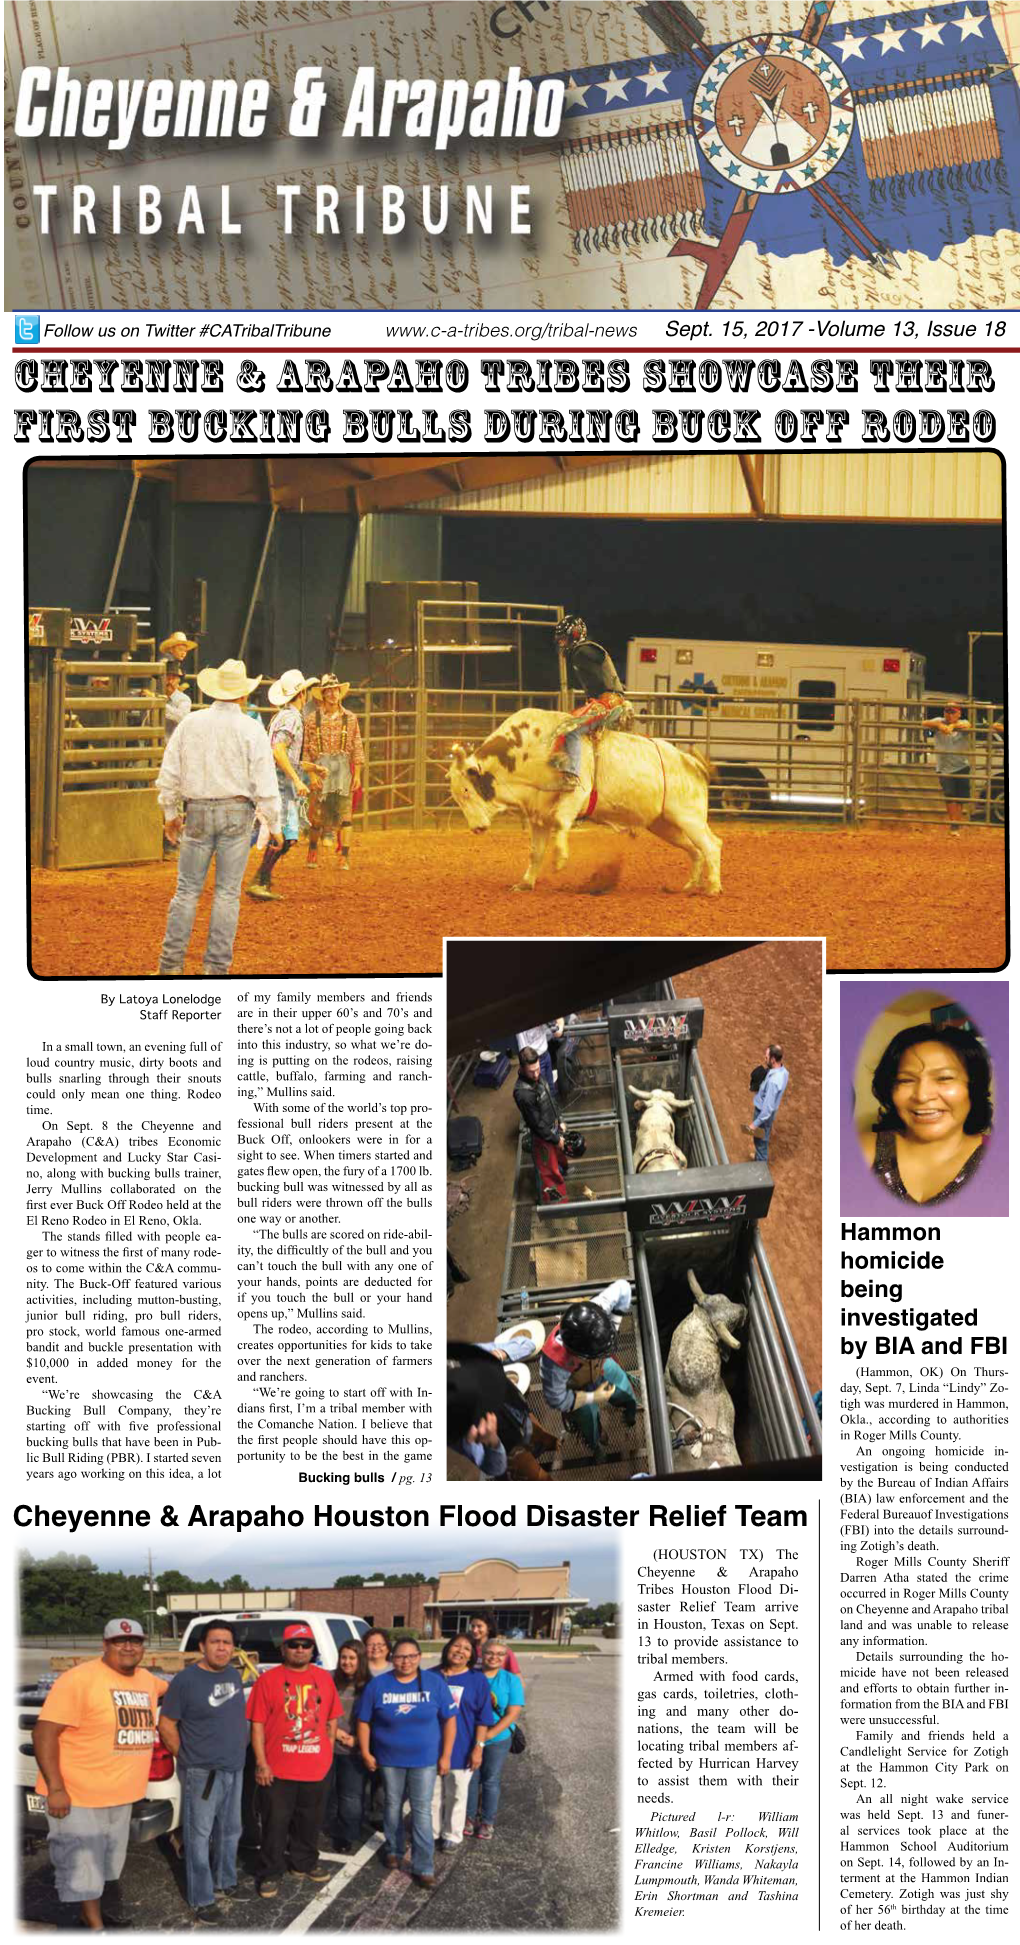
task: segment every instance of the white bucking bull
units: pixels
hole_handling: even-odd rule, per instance
[[[667,741],[611,730],[599,738],[597,761],[591,738],[582,738],[579,784],[572,790],[561,790],[549,761],[565,719],[559,712],[527,709],[510,716],[471,753],[455,744],[448,776],[450,791],[473,832],[487,832],[498,812],[512,807],[521,810],[529,825],[532,852],[526,873],[515,889],[532,891],[552,837],[554,869],[559,872],[567,864],[569,831],[580,817],[619,829],[643,829],[690,854],[694,864],[684,892],[720,893],[721,845],[707,823],[710,766],[699,754],[682,752]]]
[[[693,1105],[692,1100],[681,1100],[666,1089],[640,1090],[629,1084],[628,1090],[642,1105],[638,1110],[639,1118],[632,1147],[636,1173],[686,1170],[687,1158],[675,1140],[674,1114]]]
[[[721,1293],[705,1295],[693,1271],[688,1270],[688,1281],[696,1303],[674,1331],[664,1373],[667,1405],[675,1436],[679,1435],[683,1441],[674,1451],[674,1471],[682,1472],[741,1465],[734,1437],[734,1403],[722,1377],[722,1363],[730,1352],[742,1348],[734,1333],[747,1322],[747,1309]]]

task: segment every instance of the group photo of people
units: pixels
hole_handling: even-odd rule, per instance
[[[342,1567],[313,1545],[298,1572],[292,1549],[263,1560],[277,1586],[208,1579],[208,1559],[142,1574],[131,1547],[112,1543],[94,1560],[61,1556],[23,1562],[20,1579],[19,1792],[23,1917],[30,1925],[94,1930],[307,1929],[311,1910],[320,1929],[386,1929],[434,1920],[436,1929],[463,1930],[465,1867],[476,1929],[525,1928],[539,1898],[551,1929],[570,1928],[561,1869],[564,1846],[592,1847],[591,1871],[611,1870],[606,1907],[615,1906],[619,1565],[616,1547],[574,1537],[572,1564],[561,1541],[524,1548],[517,1559],[478,1555],[470,1541],[448,1543],[444,1566],[406,1540]],[[531,1887],[511,1869],[522,1855],[530,1857]]]
[[[820,1188],[821,951],[816,941],[645,943],[631,947],[614,989],[612,965],[628,950],[609,941],[521,947],[458,940],[448,953],[447,1290],[447,1477],[556,1485],[575,1478],[630,1479],[681,1471],[765,1465],[779,1456],[759,1434],[762,1407],[747,1360],[748,1337],[765,1326],[747,1270],[751,1255],[774,1254],[772,1308],[800,1355],[790,1364],[798,1414],[808,1411],[803,1448],[782,1457],[815,1462],[821,1451]],[[542,1018],[538,996],[559,1003]]]

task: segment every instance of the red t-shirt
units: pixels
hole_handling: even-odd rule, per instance
[[[274,1776],[287,1780],[321,1781],[328,1774],[333,1757],[333,1744],[326,1729],[329,1722],[343,1717],[332,1676],[315,1665],[298,1671],[280,1665],[263,1673],[254,1686],[248,1704],[249,1721],[264,1724],[266,1761]]]

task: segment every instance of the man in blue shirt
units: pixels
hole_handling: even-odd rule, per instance
[[[777,1044],[770,1044],[766,1050],[766,1073],[754,1097],[754,1118],[752,1123],[744,1125],[754,1140],[754,1160],[767,1162],[771,1132],[779,1105],[788,1083],[789,1075],[783,1063],[783,1048]]]
[[[245,1697],[241,1675],[231,1664],[236,1645],[230,1622],[210,1620],[204,1629],[198,1659],[175,1675],[162,1699],[159,1729],[161,1739],[177,1760],[181,1777],[182,1821],[188,1902],[200,1921],[222,1925],[226,1922],[215,1901],[217,1897],[231,1898],[237,1894],[237,1854],[241,1831],[241,1790],[248,1740]]]

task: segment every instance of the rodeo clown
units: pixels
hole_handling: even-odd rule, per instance
[[[630,1379],[610,1353],[615,1344],[618,1326],[613,1320],[629,1312],[632,1301],[632,1288],[626,1279],[617,1279],[592,1299],[582,1299],[568,1306],[545,1340],[540,1359],[540,1376],[545,1403],[561,1412],[568,1428],[578,1433],[591,1450],[597,1464],[607,1457],[601,1438],[599,1408],[613,1400],[622,1411],[626,1425],[631,1428],[636,1421],[638,1404]]]
[[[581,708],[574,712],[575,728],[561,729],[556,738],[551,766],[560,773],[559,787],[564,790],[573,789],[580,781],[581,736],[620,727],[630,718],[631,710],[612,659],[602,645],[588,638],[586,623],[580,615],[566,615],[558,626],[554,639],[558,650],[564,650],[569,686],[572,690],[581,689],[586,699]]]

